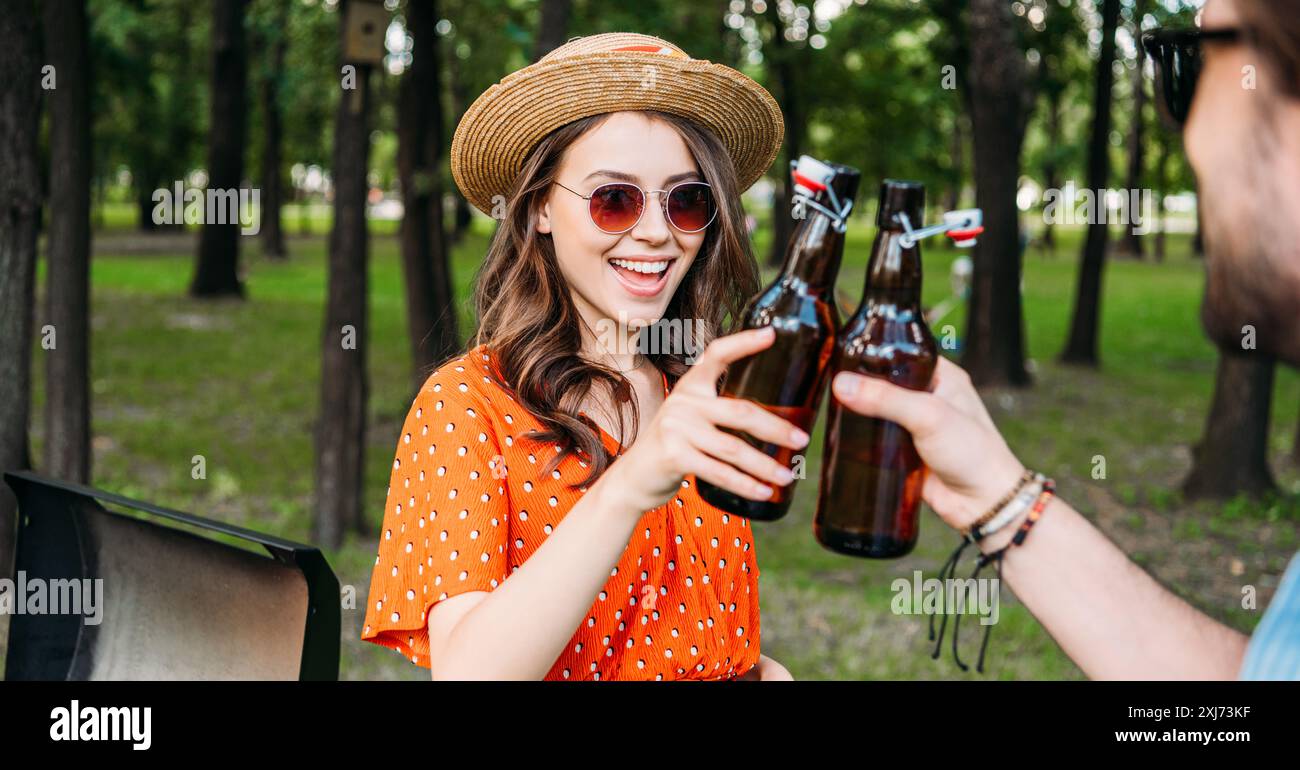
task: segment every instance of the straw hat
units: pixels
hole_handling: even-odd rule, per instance
[[[686,117],[713,131],[732,156],[741,190],[747,189],[765,173],[778,152],[784,134],[783,117],[775,100],[763,87],[731,67],[692,58],[675,45],[656,37],[632,33],[608,33],[572,39],[533,64],[510,74],[481,94],[465,113],[454,134],[450,154],[451,170],[456,183],[469,202],[490,215],[495,196],[509,197],[527,154],[549,132],[582,117],[625,110],[656,110]]]

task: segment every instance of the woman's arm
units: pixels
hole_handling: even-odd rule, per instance
[[[787,669],[774,659],[761,654],[757,663],[737,680],[742,681],[794,681],[793,677]]]
[[[1203,614],[1167,590],[1127,558],[1110,540],[1064,501],[1054,497],[1022,546],[1006,551],[1002,575],[1018,597],[1088,676],[1097,679],[1235,679],[1245,652],[1246,637]],[[941,358],[932,393],[907,390],[878,379],[840,373],[832,386],[835,397],[854,411],[899,422],[912,433],[918,450],[930,469],[923,492],[926,501],[949,525],[962,531],[1013,486],[1024,470],[998,432],[964,370]],[[980,544],[987,553],[1009,542],[1019,522],[1012,523]]]
[[[548,539],[493,592],[467,592],[440,602],[429,613],[430,664],[432,679],[542,679],[583,620],[622,554],[641,513],[619,498],[612,465],[608,472],[594,483],[570,510]]]

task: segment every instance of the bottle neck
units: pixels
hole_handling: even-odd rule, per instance
[[[841,263],[845,235],[835,229],[829,216],[809,207],[805,212],[805,218],[799,222],[787,249],[781,275],[782,280],[795,280],[803,283],[808,291],[829,294],[833,289]]]
[[[880,230],[876,235],[867,272],[864,294],[864,304],[869,300],[905,306],[919,311],[921,298],[922,276],[920,247],[916,242],[906,248],[901,242],[904,232],[900,230]]]

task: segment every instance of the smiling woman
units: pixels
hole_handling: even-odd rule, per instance
[[[785,669],[759,652],[758,569],[748,522],[713,508],[696,494],[696,477],[758,500],[791,480],[790,471],[719,428],[730,427],[796,450],[808,443],[806,434],[751,403],[718,397],[715,386],[729,362],[770,345],[771,335],[756,331],[718,338],[719,331],[757,288],[757,268],[745,233],[740,191],[764,173],[780,146],[782,118],[764,89],[728,67],[693,60],[667,41],[620,33],[576,39],[484,93],[467,112],[453,140],[452,171],[468,199],[485,212],[505,201],[504,215],[477,279],[475,295],[479,324],[473,348],[432,373],[408,414],[396,451],[363,638],[401,652],[438,679],[788,679]],[[688,332],[651,351],[637,345],[642,330],[661,321]]]
[[[626,354],[641,327],[665,317],[704,319],[703,334],[714,335],[726,311],[735,312],[756,286],[756,269],[742,234],[741,211],[733,173],[717,160],[727,156],[717,141],[687,120],[666,114],[622,112],[581,120],[566,131],[578,134],[552,172],[555,184],[539,202],[535,231],[548,236],[562,275],[583,319],[628,319],[620,352]],[[713,239],[705,228],[718,217],[711,184],[701,181],[697,164],[706,165],[709,178],[716,179],[724,211]],[[702,263],[679,297],[675,293],[703,250]],[[655,186],[661,205],[649,205],[641,185]],[[623,167],[617,172],[605,168],[617,162]],[[669,371],[674,378],[683,370]]]

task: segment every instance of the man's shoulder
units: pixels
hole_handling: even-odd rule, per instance
[[[1274,595],[1252,636],[1239,674],[1242,679],[1300,679],[1300,551],[1291,558]]]

